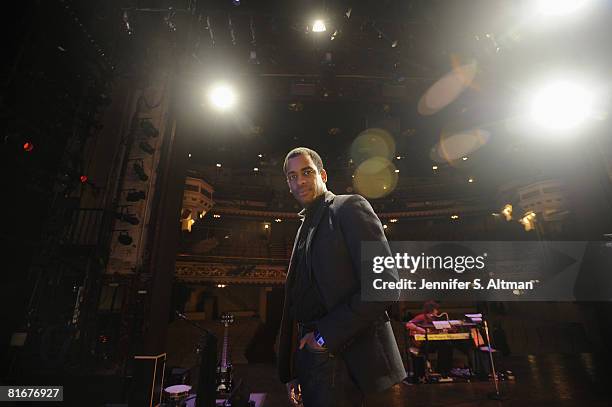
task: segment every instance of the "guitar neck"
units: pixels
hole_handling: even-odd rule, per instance
[[[227,366],[228,347],[229,345],[228,336],[228,326],[227,324],[225,325],[224,334],[223,345],[221,362],[221,366],[224,368],[228,367]]]

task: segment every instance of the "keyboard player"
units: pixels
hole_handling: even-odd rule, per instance
[[[421,353],[437,353],[437,370],[440,375],[444,377],[449,377],[452,368],[453,356],[453,349],[458,349],[467,356],[470,367],[472,369],[474,356],[472,340],[466,340],[450,340],[410,341],[415,345],[419,344],[419,349]],[[412,339],[415,335],[428,333],[431,334],[437,332],[432,328],[433,322],[440,319],[440,305],[436,302],[432,300],[424,302],[422,312],[406,323],[405,327],[409,332]]]

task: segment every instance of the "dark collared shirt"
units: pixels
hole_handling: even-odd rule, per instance
[[[306,262],[306,242],[309,231],[317,226],[312,223],[318,211],[323,210],[323,206],[325,194],[323,194],[309,206],[299,213],[303,218],[303,222],[298,239],[294,254],[295,260],[295,268],[292,273],[292,278],[290,282],[291,303],[290,310],[296,321],[301,322],[308,322],[315,321],[325,315],[326,311],[312,275],[309,271]]]

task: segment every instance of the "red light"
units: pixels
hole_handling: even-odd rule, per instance
[[[32,143],[28,142],[26,142],[25,144],[24,142],[23,149],[27,152],[28,152],[32,151],[34,147]]]
[[[81,175],[80,178],[80,182],[82,183],[86,183],[88,181],[88,177],[85,175]]]

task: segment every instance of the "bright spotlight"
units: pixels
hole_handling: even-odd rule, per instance
[[[315,32],[324,32],[326,31],[326,27],[324,21],[322,20],[315,20],[312,27],[312,31]]]
[[[593,96],[584,88],[579,85],[568,82],[556,82],[548,85],[542,88],[536,93],[531,105],[531,112],[533,120],[543,127],[553,130],[568,130],[580,124],[588,118],[592,111]]]
[[[212,87],[208,93],[208,97],[213,106],[219,110],[227,110],[234,106],[236,102],[237,97],[235,91],[229,86],[224,84],[220,84]]]
[[[538,0],[536,4],[537,10],[540,14],[549,15],[565,15],[573,12],[585,5],[588,0]]]

